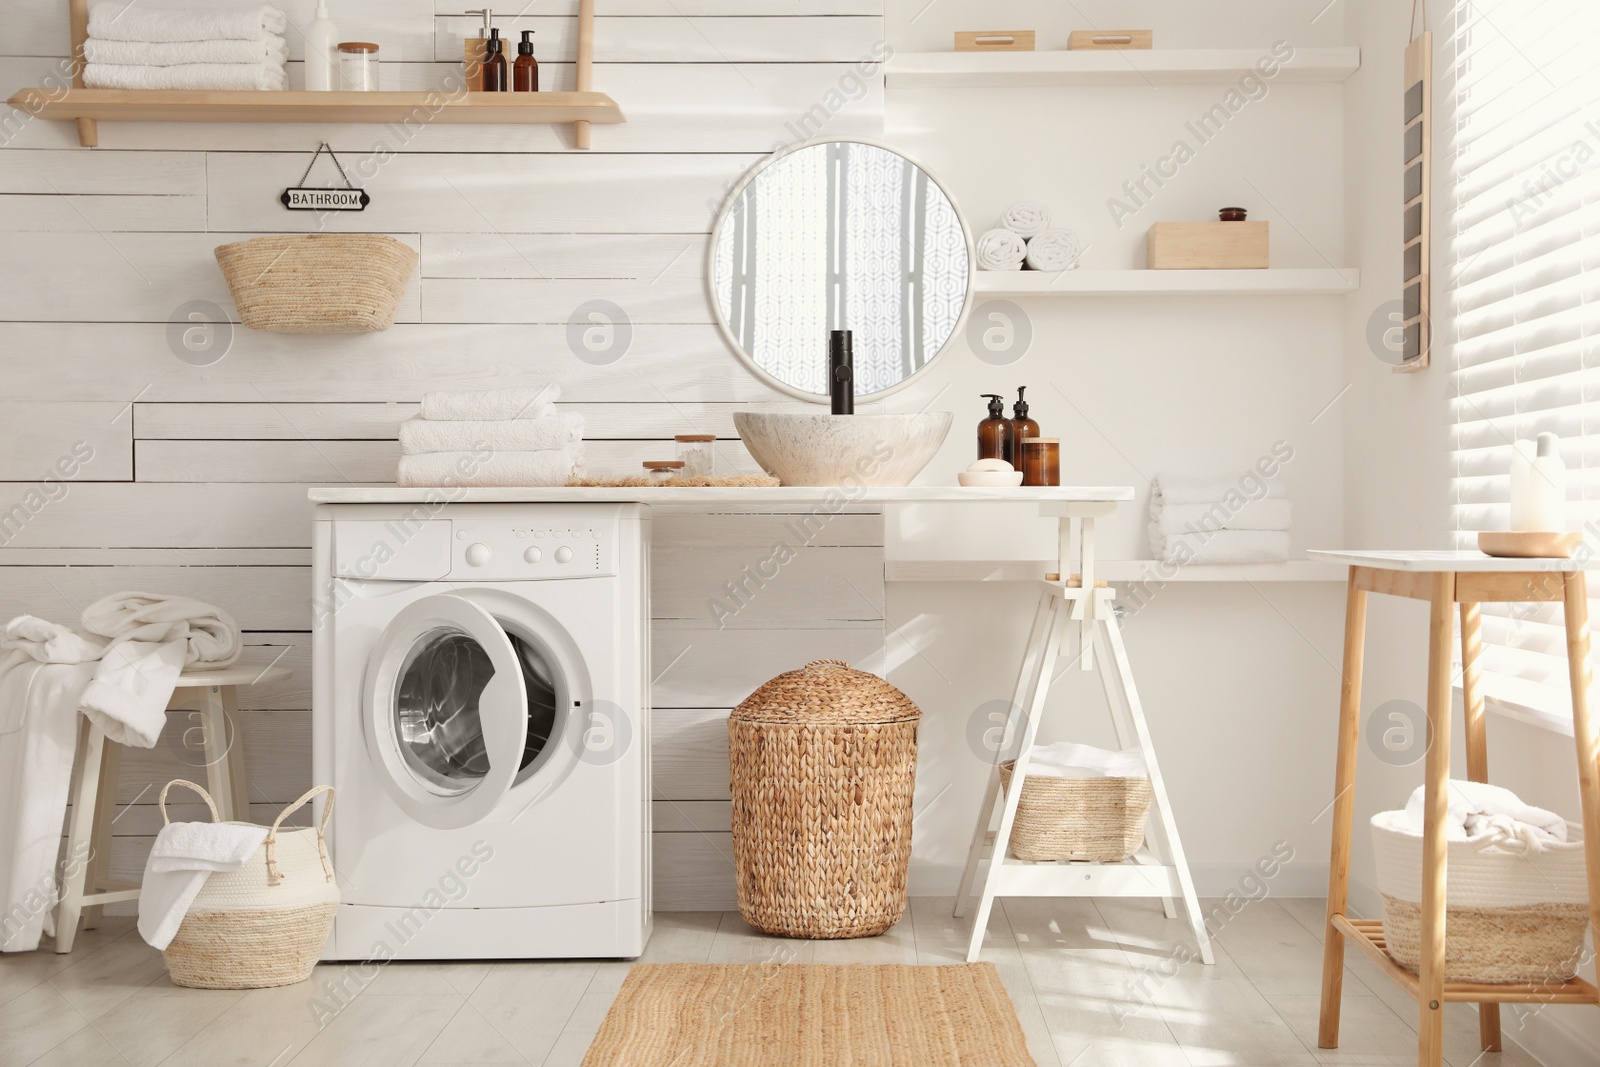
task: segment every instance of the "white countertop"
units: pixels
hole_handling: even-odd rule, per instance
[[[1600,569],[1600,558],[1591,557],[1582,559],[1493,557],[1477,551],[1458,550],[1369,551],[1365,550],[1310,550],[1307,555],[1315,559],[1356,566],[1411,572],[1571,572]]]
[[[312,488],[307,494],[313,503],[340,504],[438,502],[442,497],[453,503],[644,503],[671,506],[700,505],[745,506],[823,504],[863,505],[893,503],[1050,503],[1131,501],[1135,496],[1132,486],[1084,486],[985,488],[931,485],[899,487],[820,487],[798,486],[756,487],[444,487],[353,486]]]

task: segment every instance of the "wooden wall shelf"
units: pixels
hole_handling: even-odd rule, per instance
[[[591,123],[618,124],[626,120],[614,100],[592,88],[594,0],[578,0],[575,92],[506,93],[384,92],[130,90],[94,89],[83,86],[84,49],[88,23],[88,0],[67,0],[71,51],[75,72],[73,86],[58,99],[38,88],[21,90],[8,99],[8,105],[45,120],[76,121],[81,146],[98,145],[98,121],[235,123],[325,123],[574,124],[576,148],[589,149]]]
[[[1360,282],[1357,268],[1293,269],[1289,267],[1245,270],[1078,270],[1058,272],[1032,271],[975,271],[973,288],[977,294],[996,296],[1061,297],[1103,295],[1341,295],[1356,291]]]
[[[1297,560],[1278,563],[1215,565],[1191,564],[1174,568],[1154,560],[1102,560],[1097,561],[1097,577],[1116,583],[1148,581],[1159,584],[1170,582],[1294,582],[1303,583],[1344,582],[1348,574],[1348,567],[1321,561]],[[893,583],[930,582],[1029,582],[1042,580],[1046,572],[1056,569],[1054,561],[1007,560],[1003,561],[957,560],[887,560],[885,564],[885,581]]]
[[[1236,81],[1272,51],[1267,47],[1248,49],[1072,51],[1068,50],[1002,53],[934,52],[897,54],[887,63],[886,74],[890,84],[936,87],[1026,87],[1088,85],[1145,85],[1222,83]],[[1273,82],[1340,82],[1352,75],[1360,66],[1360,49],[1355,47],[1299,48],[1288,62],[1281,64]]]

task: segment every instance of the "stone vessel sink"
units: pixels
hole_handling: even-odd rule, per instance
[[[734,423],[747,449],[766,472],[789,486],[908,486],[934,456],[949,431],[954,416],[949,412],[838,415],[819,413],[777,413],[742,411],[733,413]]]

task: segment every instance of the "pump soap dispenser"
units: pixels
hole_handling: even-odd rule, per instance
[[[498,28],[491,28],[490,37],[486,45],[487,54],[482,77],[482,87],[484,92],[504,92],[510,90],[507,65]]]
[[[1018,388],[1018,398],[1014,405],[1013,432],[1013,456],[1007,458],[1016,466],[1020,467],[1020,446],[1022,441],[1028,438],[1036,438],[1041,436],[1040,425],[1029,417],[1029,406],[1024,398],[1025,386]]]
[[[533,30],[522,30],[522,39],[518,46],[518,55],[513,66],[513,91],[522,92],[537,92],[539,88],[539,77],[538,64],[534,56],[532,39]]]
[[[1004,399],[998,394],[979,394],[988,399],[988,416],[977,425],[977,456],[978,460],[999,459],[1014,465],[1014,446],[1013,423],[1004,416]]]

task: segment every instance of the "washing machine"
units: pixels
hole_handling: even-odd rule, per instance
[[[437,494],[417,504],[321,504],[315,514],[314,567],[313,769],[315,781],[335,787],[327,843],[341,895],[325,960],[638,957],[650,934],[648,512],[638,504],[454,504]]]

